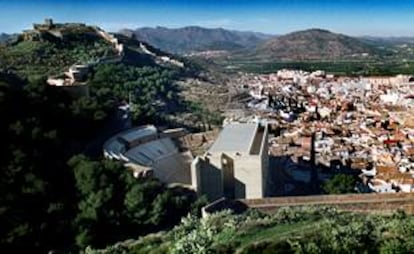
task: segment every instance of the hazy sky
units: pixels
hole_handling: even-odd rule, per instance
[[[116,31],[122,28],[135,28],[145,26],[155,26],[178,27],[193,25],[208,27],[221,27],[229,29],[248,30],[277,34],[310,28],[323,28],[338,32],[354,35],[414,36],[414,0],[338,0],[334,1],[320,0],[286,0],[282,1],[274,0],[204,0],[119,0],[115,1],[103,0],[71,0],[7,0],[0,0],[0,32],[18,32],[24,29],[30,28],[33,22],[42,22],[45,17],[52,17],[58,22],[84,22],[101,26],[109,31]]]

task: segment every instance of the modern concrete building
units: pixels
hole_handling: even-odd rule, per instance
[[[268,147],[267,138],[268,132],[267,125],[262,125],[258,123],[234,123],[225,126],[218,138],[206,154],[201,157],[197,157],[193,162],[191,167],[192,183],[193,188],[200,194],[206,194],[210,200],[214,200],[223,197],[239,199],[263,198],[266,194],[266,183],[268,167]]]
[[[163,131],[158,131],[156,127],[152,125],[147,125],[129,129],[117,134],[113,137],[106,141],[103,147],[104,156],[109,159],[119,160],[125,163],[125,165],[133,171],[135,177],[144,177],[151,175],[166,183],[177,183],[187,185],[191,185],[190,167],[193,157],[189,151],[181,151],[174,140],[188,133],[183,129],[171,129]]]

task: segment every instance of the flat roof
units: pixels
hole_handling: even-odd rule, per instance
[[[254,123],[235,123],[226,125],[220,133],[217,139],[209,150],[211,152],[238,152],[249,153],[250,151],[251,144],[254,138],[258,124]]]

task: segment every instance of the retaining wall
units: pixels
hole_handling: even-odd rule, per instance
[[[414,193],[392,193],[386,194],[372,193],[370,194],[359,194],[337,195],[300,196],[292,197],[268,198],[244,200],[238,200],[249,208],[258,209],[265,212],[274,212],[282,207],[291,206],[334,206],[341,210],[352,211],[378,212],[385,213],[391,213],[398,210],[403,210],[410,214],[414,214]]]

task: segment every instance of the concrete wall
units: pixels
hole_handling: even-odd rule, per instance
[[[117,51],[120,56],[123,53],[124,49],[123,44],[120,44],[117,38],[113,35],[109,33],[98,27],[94,27],[96,33],[109,43],[113,44],[114,47]]]
[[[250,199],[255,198],[260,198],[264,197],[264,190],[263,167],[261,157],[258,155],[252,156],[243,156],[240,158],[235,159],[235,177],[236,181],[242,183],[236,186],[236,194],[235,198],[239,199],[242,198]]]
[[[267,162],[267,153],[265,156],[255,155],[248,155],[244,156],[240,155],[231,155],[223,153],[217,153],[203,158],[198,156],[192,165],[192,180],[194,188],[201,194],[207,194],[211,200],[225,196],[224,189],[224,185],[234,185],[234,194],[227,195],[228,198],[245,199],[263,198],[266,192]],[[229,158],[227,163],[232,164],[232,169],[233,179],[225,181],[223,159],[224,155]],[[232,183],[228,181],[234,181]]]
[[[269,183],[268,183],[270,180],[268,176],[269,174],[269,161],[268,142],[268,128],[266,125],[266,130],[264,135],[263,136],[262,145],[260,153],[261,160],[262,166],[262,187],[263,197],[267,196]]]
[[[209,163],[208,159],[200,158],[202,157],[198,157],[191,163],[191,174],[192,186],[195,191],[200,195],[206,194],[209,200],[215,200],[219,198],[223,197],[223,189],[221,171],[220,169]]]

